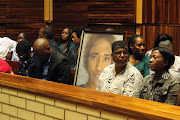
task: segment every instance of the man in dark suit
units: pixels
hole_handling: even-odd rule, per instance
[[[57,49],[59,53],[60,51],[61,53],[59,46],[58,45],[55,41],[53,37],[53,31],[51,27],[44,27],[40,29],[38,34],[38,38],[46,38],[49,42],[51,47]]]
[[[71,77],[71,72],[69,62],[67,58],[60,53],[55,49],[51,48],[50,44],[48,40],[44,38],[39,38],[34,42],[33,47],[34,52],[37,57],[36,61],[36,67],[35,72],[36,70],[36,76],[34,77],[41,79],[47,80],[60,83],[68,84],[72,85],[73,83],[74,82],[70,79]]]

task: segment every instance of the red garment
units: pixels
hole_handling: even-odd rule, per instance
[[[4,60],[0,58],[0,72],[11,73],[12,71],[12,69],[8,63]]]

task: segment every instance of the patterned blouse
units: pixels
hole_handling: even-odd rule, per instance
[[[115,68],[115,64],[112,64],[106,67],[102,72],[98,81],[98,83],[97,90],[105,92],[107,92],[122,95],[133,97],[137,97],[138,98],[140,94],[140,89],[141,91],[143,77],[137,68],[132,65],[128,62],[125,68],[117,75],[116,74]]]
[[[177,79],[174,78],[170,73],[166,72],[162,75],[162,76],[160,80],[155,84],[154,85],[154,81],[155,77],[154,74],[149,75],[143,79],[143,86],[142,91],[140,97],[141,98],[145,99],[159,102],[163,103],[172,104],[176,104],[176,101],[179,89],[179,84],[177,80]]]

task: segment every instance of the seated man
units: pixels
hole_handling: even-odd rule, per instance
[[[99,78],[98,83],[97,90],[105,92],[107,92],[122,95],[133,97],[137,97],[138,98],[140,94],[143,77],[137,68],[132,65],[128,62],[129,53],[128,52],[128,47],[124,41],[117,41],[112,44],[112,58],[114,62],[114,64],[112,64],[106,67],[102,72]]]
[[[16,51],[20,60],[19,63],[18,75],[26,76],[30,77],[34,77],[34,71],[33,71],[35,64],[35,57],[32,52],[31,49],[32,46],[31,43],[26,40],[23,40],[21,41],[17,44]]]
[[[59,47],[57,43],[55,41],[53,37],[53,31],[51,27],[44,27],[40,29],[38,34],[38,38],[44,38],[48,40],[50,44],[51,47],[56,49],[57,50],[59,51],[57,52],[61,52]]]
[[[44,38],[39,38],[34,42],[33,47],[34,52],[37,57],[36,62],[36,78],[43,79],[51,81],[56,82],[67,84],[73,85],[73,81],[70,80],[71,71],[68,59],[64,56],[61,53],[57,52],[57,50],[50,47],[50,44],[48,40]]]

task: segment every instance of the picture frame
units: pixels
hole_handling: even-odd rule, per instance
[[[86,30],[82,32],[80,45],[79,48],[79,52],[78,57],[75,74],[74,81],[74,85],[76,86],[93,89],[96,89],[97,85],[98,77],[99,79],[100,74],[104,68],[113,63],[112,56],[111,58],[112,49],[111,44],[116,41],[124,41],[126,36],[126,32],[125,31],[121,32],[117,31],[100,31]]]

